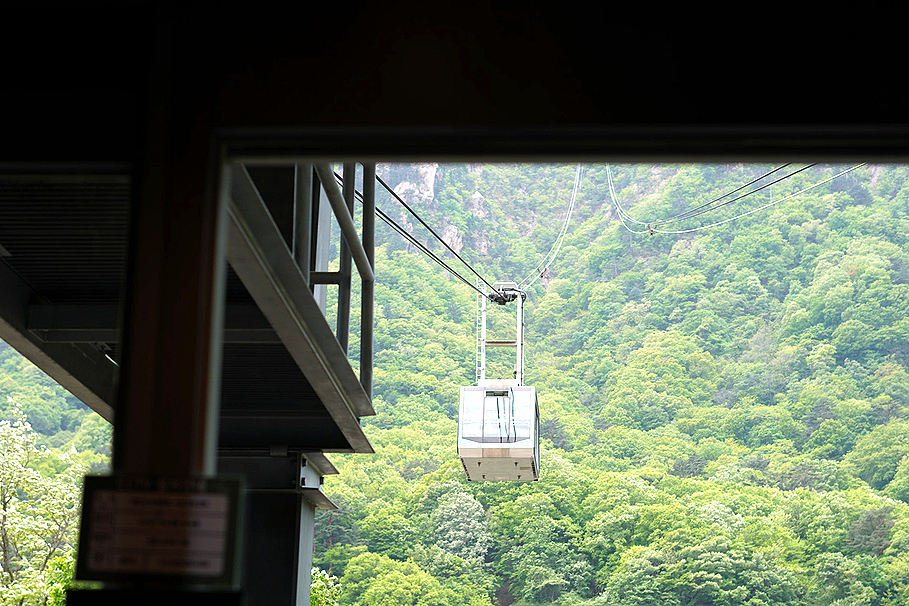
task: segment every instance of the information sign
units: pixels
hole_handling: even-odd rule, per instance
[[[120,581],[141,579],[170,580],[177,583],[229,587],[236,587],[239,486],[239,480],[134,476],[88,476],[85,480],[81,536],[77,564],[77,578],[81,580]]]

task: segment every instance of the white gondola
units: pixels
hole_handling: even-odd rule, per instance
[[[515,300],[517,309],[516,337],[512,340],[491,340],[486,338],[486,299],[482,298],[478,307],[477,386],[460,387],[458,437],[458,454],[469,480],[486,481],[504,480],[511,481],[531,481],[539,479],[539,411],[535,387],[523,386],[523,346],[524,326],[523,311],[524,295],[514,283],[496,283],[493,288],[504,295],[498,301],[501,305]],[[516,347],[515,380],[486,380],[485,375],[486,347]]]
[[[530,481],[539,479],[539,414],[535,387],[525,386],[490,386],[464,387],[460,388],[460,407],[458,445],[459,456],[469,480],[497,480]]]

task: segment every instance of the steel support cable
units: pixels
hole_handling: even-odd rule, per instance
[[[575,180],[567,213],[565,220],[553,246],[536,269],[523,279],[519,284],[519,288],[522,290],[529,288],[548,270],[558,253],[567,231],[568,226],[570,222],[578,191],[581,173],[581,165],[579,164],[576,170]],[[532,277],[534,278],[529,283],[526,281]]]
[[[618,203],[618,198],[613,184],[610,166],[606,166],[608,183],[611,195],[624,227],[632,233],[650,233],[650,226],[662,225],[698,216],[716,208],[724,206],[742,199],[816,165],[811,164],[751,191],[721,204],[710,207],[715,203],[769,176],[792,164],[787,163],[768,172],[735,189],[697,207],[667,218],[655,221],[646,222],[635,219]],[[632,230],[625,224],[625,220],[645,227],[645,230]]]
[[[446,263],[426,246],[417,240],[416,238],[377,207],[376,208],[376,214],[390,227],[402,236],[406,240],[412,244],[438,264],[444,269],[454,275],[463,282],[475,290],[480,294],[488,298],[488,295],[472,284],[465,278]],[[355,196],[362,201],[362,195],[359,191],[355,190]],[[336,179],[341,180],[340,176],[335,173]]]
[[[654,233],[669,234],[681,234],[690,233],[722,225],[765,209],[795,197],[831,181],[865,165],[865,162],[851,167],[821,181],[803,189],[788,195],[778,200],[772,201],[762,206],[730,218],[710,224],[684,230],[664,230],[654,229]]]
[[[626,224],[626,218],[631,221],[642,225],[646,225],[645,223],[636,221],[627,214],[622,207],[616,194],[609,165],[606,165],[608,187],[611,199],[616,210],[620,221],[625,229],[631,233],[636,234],[650,233],[648,230],[634,230]]]
[[[453,269],[424,245],[417,240],[402,227],[382,211],[376,207],[376,214],[388,225],[403,237],[447,271],[451,273],[467,285],[485,297],[488,295],[479,289],[464,277]]]
[[[705,209],[700,212],[683,217],[675,218],[671,217],[657,222],[649,223],[648,226],[663,225],[679,221],[683,219],[689,219],[733,203],[778,183],[810,168],[816,166],[816,164],[809,164],[801,168],[739,196],[710,208]]]
[[[650,225],[655,225],[667,223],[688,218],[689,215],[696,216],[699,210],[704,209],[719,201],[744,189],[783,169],[791,165],[791,162],[777,167],[757,177],[735,189],[728,192],[710,201],[676,215],[662,220],[650,223]]]
[[[497,290],[486,280],[449,245],[432,228],[380,177],[376,174],[376,180],[416,219],[463,264],[478,278],[495,293],[502,294]]]
[[[860,164],[834,176],[784,198],[728,219],[716,222],[708,225],[686,230],[662,230],[654,228],[655,225],[666,224],[675,220],[673,217],[657,222],[647,223],[633,219],[621,206],[612,184],[611,174],[607,165],[607,176],[614,205],[618,211],[620,220],[624,228],[631,233],[638,234],[648,233],[652,234],[656,233],[675,234],[688,233],[715,226],[724,224],[776,204],[813,188],[861,166]],[[817,164],[810,164],[774,181],[714,207],[682,218],[688,219],[704,214],[708,211],[730,204],[791,177]],[[626,219],[634,223],[645,226],[645,229],[639,230],[632,229],[625,223]]]
[[[488,298],[488,295],[481,290],[448,265],[439,257],[392,219],[380,209],[375,207],[376,214],[381,220],[412,244],[438,264],[444,269],[453,275],[483,296]],[[363,197],[361,192],[355,189],[355,197],[362,203]],[[338,181],[343,181],[341,176],[335,173],[335,176]]]

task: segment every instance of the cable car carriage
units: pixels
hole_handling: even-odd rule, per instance
[[[539,414],[535,387],[525,386],[479,386],[461,387],[458,442],[458,453],[469,480],[499,480],[530,481],[539,479]]]
[[[535,387],[523,386],[523,341],[524,331],[523,304],[525,296],[512,281],[493,285],[495,293],[488,297],[479,297],[478,310],[477,385],[461,387],[459,397],[458,454],[469,480],[478,481],[533,481],[539,479],[539,410]],[[486,306],[487,298],[503,305],[513,301],[517,301],[517,325],[516,338],[512,340],[491,340],[486,338]],[[516,347],[515,380],[486,380],[486,347]]]

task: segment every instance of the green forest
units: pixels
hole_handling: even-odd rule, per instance
[[[341,475],[326,478],[325,488],[340,510],[319,513],[315,560],[340,579],[343,604],[496,605],[519,604],[614,605],[893,605],[909,603],[909,358],[909,168],[866,165],[831,179],[851,166],[791,166],[749,188],[800,171],[749,196],[663,228],[676,234],[652,233],[644,226],[713,201],[776,167],[749,165],[582,166],[574,212],[556,260],[527,291],[526,383],[537,388],[542,418],[542,477],[534,483],[467,483],[455,450],[458,387],[475,383],[476,292],[389,232],[377,250],[376,415],[364,424],[378,454],[333,456]],[[556,242],[572,197],[576,166],[476,165],[381,166],[380,175],[486,279],[519,281],[536,269]],[[426,243],[432,238],[388,196],[378,205]],[[473,277],[438,245],[432,248],[472,281]]]
[[[110,468],[111,426],[5,343],[0,341],[0,606],[62,606],[65,602],[65,589],[72,585],[79,520],[82,478],[86,473],[104,473]]]
[[[542,458],[539,482],[467,482],[456,452],[458,389],[475,383],[477,292],[380,223],[376,250],[375,416],[362,421],[376,454],[329,456],[341,474],[327,477],[323,488],[339,509],[317,512],[314,561],[324,582],[340,586],[340,605],[491,606],[558,604],[569,606],[897,606],[909,600],[909,166],[790,165],[761,180],[776,165],[583,165],[423,164],[379,166],[379,175],[486,279],[532,282],[526,291],[526,384],[536,387],[541,412]],[[103,471],[109,458],[109,426],[8,347],[0,343],[0,409],[4,431],[32,440],[20,449],[38,454],[15,468],[28,470],[30,479],[77,487],[71,469]],[[472,283],[476,280],[380,187],[379,206]],[[47,560],[46,592],[64,585],[73,530]],[[513,307],[490,312],[493,330],[514,331]],[[490,362],[490,372],[510,379],[512,351]],[[22,550],[40,560],[48,551],[39,545]]]

